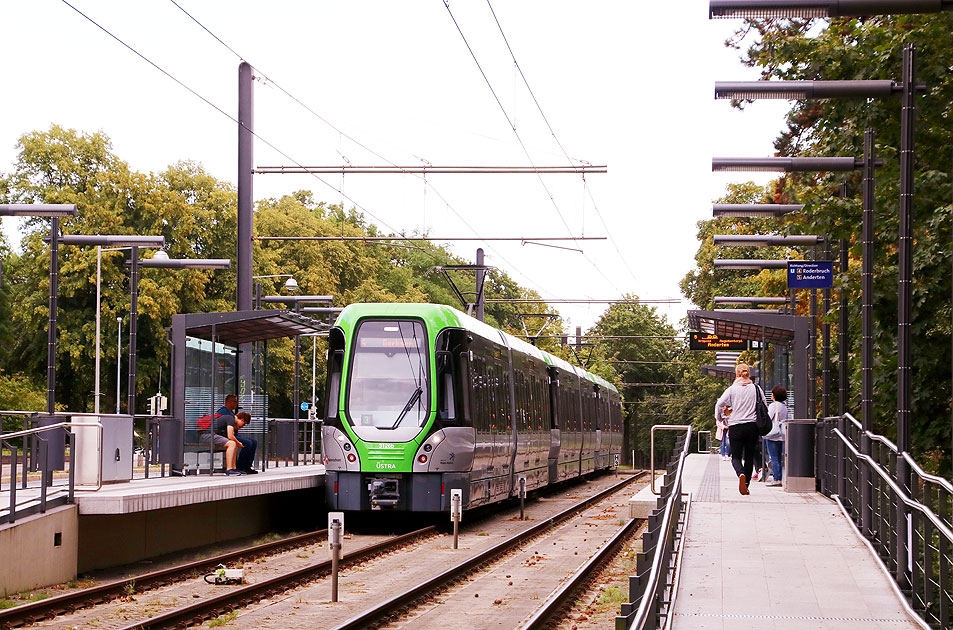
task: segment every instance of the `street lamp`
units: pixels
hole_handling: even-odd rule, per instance
[[[737,297],[732,297],[718,296],[713,298],[714,305],[756,305],[760,304],[771,305],[785,305],[789,303],[789,298],[783,297],[759,297],[755,296]]]
[[[761,158],[739,157],[717,157],[712,159],[712,172],[839,172],[856,170],[862,166],[861,160],[851,157],[771,157]]]
[[[50,236],[50,266],[48,332],[47,391],[47,414],[53,414],[55,409],[56,337],[57,333],[56,322],[58,283],[58,248],[57,237],[59,233],[59,218],[76,217],[76,204],[0,204],[0,216],[18,216],[49,217],[51,221]]]
[[[714,218],[724,217],[739,218],[757,218],[780,217],[784,216],[790,213],[802,210],[804,206],[803,204],[712,204],[712,214]]]
[[[787,267],[787,260],[763,259],[716,259],[712,261],[715,269],[736,270],[752,270],[775,269],[782,269]]]
[[[260,284],[257,299],[259,306],[263,303],[292,304],[296,313],[302,313],[304,303],[333,303],[334,296],[326,295],[300,295],[278,296],[260,296]],[[298,436],[298,422],[300,418],[300,336],[296,335],[294,339],[294,352],[295,358],[293,406],[294,434]],[[298,442],[296,438],[294,448],[295,465],[298,465]],[[293,286],[293,290],[297,290],[298,286],[296,282],[289,286],[291,280],[285,282],[285,287]],[[284,277],[283,275],[267,276],[268,277]]]
[[[753,246],[759,247],[768,246],[812,246],[824,241],[822,236],[811,235],[714,235],[713,240],[715,246],[736,246],[740,247]]]
[[[884,98],[899,94],[903,89],[902,85],[892,80],[849,80],[845,81],[801,80],[781,80],[771,81],[756,81],[715,82],[715,99],[745,100],[764,99],[797,100],[839,98]]]
[[[709,18],[802,18],[856,16],[867,16],[887,14],[933,13],[953,9],[953,0],[709,0]]]
[[[101,248],[106,247],[113,249],[131,249],[133,262],[131,276],[129,372],[129,391],[127,395],[130,401],[134,401],[137,319],[136,315],[138,271],[138,247],[161,248],[165,245],[165,236],[157,235],[65,235],[56,239],[60,244],[79,246],[97,246],[97,293],[96,334],[97,344],[94,401],[94,409],[99,410],[99,353],[100,311],[100,276]],[[117,414],[120,410],[118,392],[117,394]],[[134,416],[134,408],[128,408],[128,413]],[[117,393],[119,387],[117,370]]]
[[[127,402],[127,411],[131,416],[135,416],[136,380],[136,349],[138,285],[138,267],[173,269],[225,269],[230,267],[231,263],[230,259],[171,259],[166,252],[161,249],[150,259],[138,260],[138,247],[134,245],[130,259],[127,263],[130,267],[130,331],[129,368]]]

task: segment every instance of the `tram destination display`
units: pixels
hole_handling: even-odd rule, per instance
[[[724,338],[717,335],[691,331],[689,340],[691,350],[726,351],[742,351],[748,349],[748,341],[744,339],[734,338]]]

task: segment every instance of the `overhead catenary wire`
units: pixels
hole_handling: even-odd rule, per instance
[[[208,99],[161,67],[73,5],[67,0],[60,1],[95,26],[171,80],[233,122],[243,127],[256,138],[273,150],[299,167],[304,168],[299,162],[268,140],[252,130],[248,130],[237,118],[226,112]],[[397,230],[372,213],[359,203],[316,174],[310,173],[313,177],[328,187],[338,192],[362,211],[388,229],[396,232]]]
[[[256,73],[269,84],[335,131],[342,137],[347,139],[374,156],[386,162],[393,167],[400,168],[397,164],[359,141],[336,126],[265,74],[260,68],[251,64],[255,69]],[[421,178],[424,182],[454,215],[474,234],[479,236],[479,232],[465,219],[463,215],[452,206],[438,189],[423,176],[411,174]],[[245,57],[229,46],[196,18],[173,0],[169,0],[181,11],[206,32],[233,54],[242,61],[246,61]],[[545,289],[542,285],[530,278],[516,266],[510,262],[498,251],[487,244],[487,248],[502,260],[511,270],[525,279],[530,285],[534,285],[543,292],[552,295],[556,295],[552,291]],[[313,173],[308,173],[336,192],[392,231],[398,232],[373,215],[343,192],[343,180],[341,188],[335,188]],[[292,160],[299,167],[303,169],[307,168]],[[283,152],[277,151],[282,155],[287,157]]]
[[[491,2],[487,0],[488,6],[513,61],[514,65],[520,76],[541,117],[544,122],[557,146],[570,164],[575,162],[569,155],[558,138],[553,128],[545,114],[520,65],[504,32]],[[592,202],[595,212],[607,233],[612,244],[627,270],[634,280],[638,281],[635,275],[611,234],[612,234],[605,222],[585,179],[585,174],[582,175],[584,189]]]
[[[517,140],[524,154],[531,165],[536,166],[514,123],[499,99],[496,92],[483,69],[473,50],[451,10],[449,0],[444,0],[445,7],[463,41],[486,83]],[[537,174],[538,179],[560,219],[568,232],[573,233],[552,194],[541,175]],[[622,293],[608,277],[585,253],[580,253],[583,257],[617,292]]]

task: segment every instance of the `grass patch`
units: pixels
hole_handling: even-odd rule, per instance
[[[613,585],[606,588],[599,598],[599,603],[604,604],[608,603],[619,604],[624,603],[628,601],[628,594],[618,587]]]
[[[231,611],[212,620],[207,623],[208,627],[217,627],[225,625],[233,621],[237,617],[238,613],[237,611]]]
[[[17,606],[42,600],[51,597],[50,593],[45,591],[42,591],[29,594],[25,593],[20,593],[8,598],[0,599],[0,610],[12,608]]]

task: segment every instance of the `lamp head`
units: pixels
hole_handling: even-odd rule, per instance
[[[297,292],[300,287],[294,277],[290,277],[285,281],[284,286],[285,290],[292,293]]]

